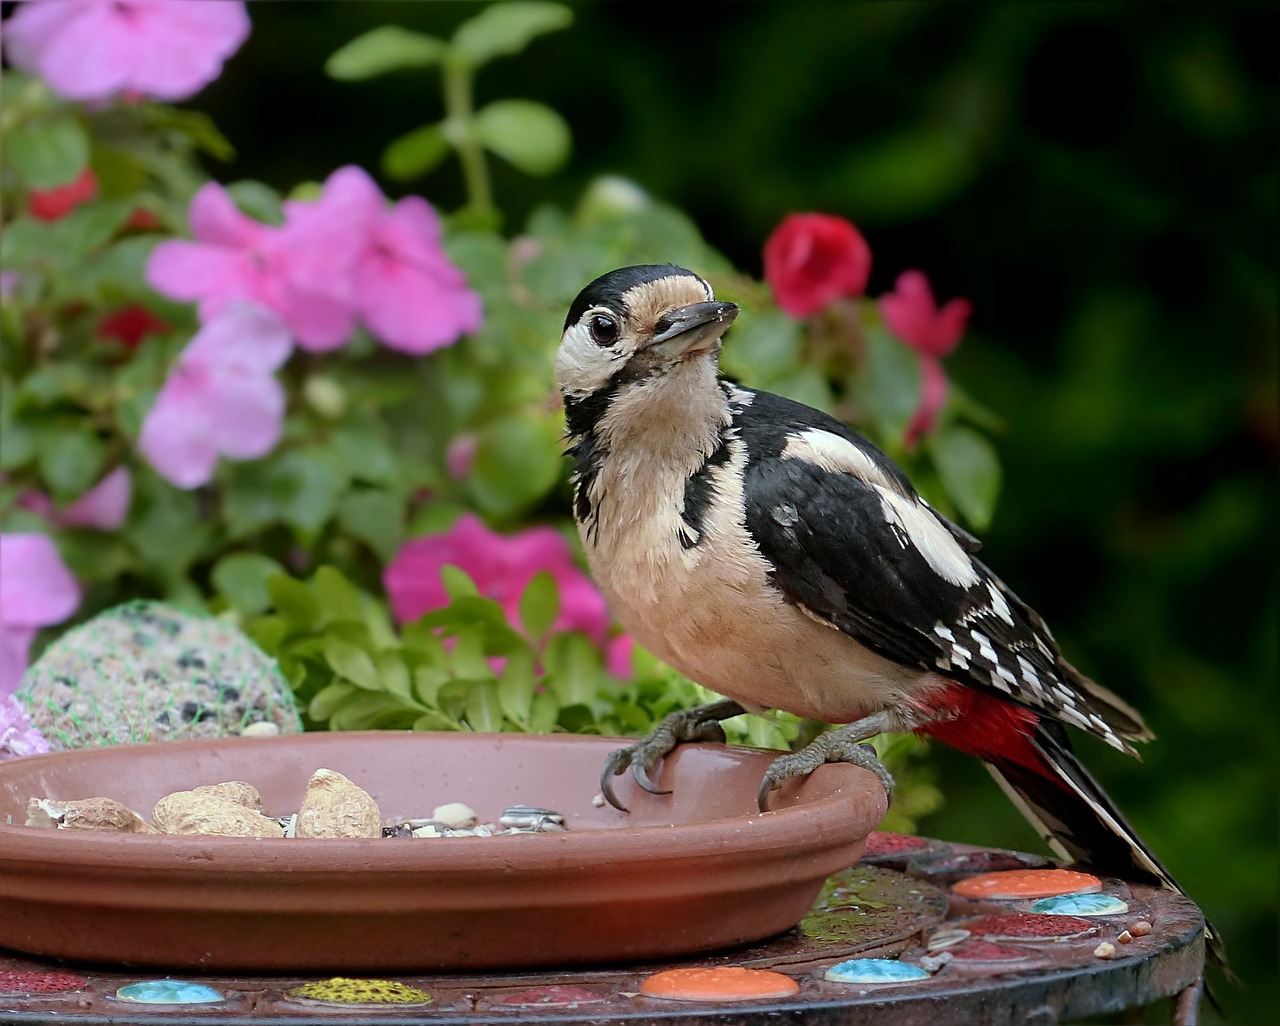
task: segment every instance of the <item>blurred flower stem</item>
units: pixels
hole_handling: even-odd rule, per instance
[[[477,226],[496,227],[500,216],[493,203],[491,186],[485,156],[475,130],[475,116],[472,86],[474,69],[462,60],[450,55],[443,63],[443,77],[445,108],[445,133],[456,150],[461,165],[468,201],[465,207],[459,212],[467,222]]]

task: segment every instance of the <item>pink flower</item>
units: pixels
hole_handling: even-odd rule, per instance
[[[395,618],[401,623],[409,622],[434,609],[447,605],[449,600],[439,576],[441,567],[450,563],[471,575],[481,593],[499,602],[511,624],[519,630],[518,606],[523,590],[537,573],[547,570],[556,581],[561,604],[552,631],[580,630],[603,647],[610,620],[604,600],[590,579],[573,564],[568,544],[552,527],[532,527],[509,537],[491,531],[478,517],[469,514],[462,516],[449,532],[408,541],[384,571],[383,580]]]
[[[0,694],[0,761],[49,752],[48,741],[35,729],[23,708],[11,694]]]
[[[104,477],[101,481],[64,510],[57,519],[59,524],[64,526],[89,528],[104,531],[111,531],[120,527],[126,518],[132,498],[132,479],[128,467],[120,466]]]
[[[908,425],[904,435],[904,445],[908,451],[913,451],[920,438],[934,428],[938,414],[943,407],[949,391],[949,384],[940,361],[932,356],[919,355],[922,381],[920,402]]]
[[[46,0],[21,4],[5,25],[6,55],[16,68],[43,77],[56,93],[73,100],[103,99],[129,91],[167,101],[184,100],[218,77],[223,63],[247,38],[251,26],[244,3],[226,0]]]
[[[119,466],[60,513],[55,510],[49,497],[41,492],[29,491],[19,495],[15,503],[17,507],[37,513],[58,527],[77,527],[108,531],[118,529],[126,519],[132,496],[132,477],[127,467]]]
[[[817,213],[791,214],[783,220],[767,241],[764,248],[764,274],[774,293],[778,306],[794,317],[807,317],[818,312],[841,296],[861,296],[865,290],[871,267],[871,251],[864,238],[852,224],[843,218]]]
[[[85,167],[77,177],[67,184],[44,190],[31,190],[28,199],[28,211],[33,218],[46,221],[55,221],[64,217],[81,204],[92,199],[97,195],[98,185],[96,177],[90,167]]]
[[[445,454],[445,460],[446,468],[451,477],[459,481],[465,480],[469,476],[478,448],[478,440],[475,434],[469,433],[463,433],[450,441],[446,447]]]
[[[609,640],[606,649],[606,669],[613,676],[622,680],[630,680],[634,675],[633,657],[634,639],[630,634],[621,634]]]
[[[345,344],[355,324],[346,284],[352,248],[360,241],[337,239],[315,251],[308,251],[309,241],[284,228],[265,225],[241,213],[223,187],[209,182],[193,196],[188,215],[195,241],[172,240],[161,243],[151,252],[146,271],[147,282],[159,292],[182,301],[198,301],[200,318],[207,323],[234,302],[245,301],[269,308],[279,315],[304,349],[330,350]],[[303,259],[313,271],[314,287],[300,285],[296,271]]]
[[[284,325],[270,311],[245,305],[231,306],[200,329],[184,351],[143,422],[138,447],[159,473],[180,488],[193,488],[209,482],[219,455],[240,459],[253,459],[266,455],[277,443],[281,434],[286,401],[284,390],[272,373],[289,357],[293,343]]]
[[[345,296],[369,329],[389,348],[419,355],[446,346],[479,327],[482,316],[481,300],[443,252],[439,220],[430,205],[420,197],[406,197],[389,209],[384,196],[365,170],[349,165],[334,172],[325,183],[320,199],[313,203],[286,202],[288,227],[300,241],[299,282],[315,292],[326,288]],[[324,256],[354,240],[350,277],[336,280]]]
[[[80,601],[80,589],[48,536],[35,533],[0,534],[0,695],[8,694],[17,688],[27,664],[30,645],[39,629],[62,622],[74,613]]]
[[[896,282],[895,290],[880,297],[877,302],[882,317],[890,332],[925,356],[941,357],[951,352],[962,338],[973,305],[965,298],[951,299],[938,309],[926,275],[918,269],[901,273]]]
[[[904,441],[907,449],[913,449],[921,436],[932,429],[948,394],[949,385],[939,359],[958,346],[973,306],[967,299],[953,298],[938,309],[927,277],[920,270],[908,270],[898,277],[894,291],[881,296],[877,302],[882,317],[889,331],[919,353],[922,376],[921,401],[907,429]]]

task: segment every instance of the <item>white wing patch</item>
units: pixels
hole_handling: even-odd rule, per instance
[[[879,496],[886,519],[900,529],[904,547],[909,544],[919,551],[933,571],[953,585],[967,588],[977,583],[980,577],[969,556],[951,533],[930,510],[917,501],[907,498],[888,488],[873,485]]]
[[[1011,626],[1014,622],[1007,602],[1002,594],[989,580],[987,586],[991,601],[991,608],[1000,619]]]
[[[823,429],[811,428],[789,436],[782,453],[783,459],[801,459],[829,472],[850,474],[873,486],[894,489],[895,485],[868,454],[847,439]]]

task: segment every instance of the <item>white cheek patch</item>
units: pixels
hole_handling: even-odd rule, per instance
[[[605,385],[616,370],[628,358],[629,353],[620,346],[616,350],[602,348],[592,341],[584,325],[571,325],[565,332],[555,358],[555,373],[557,386],[565,394],[576,397],[583,397],[589,395]]]
[[[830,432],[820,429],[812,428],[789,436],[782,454],[783,459],[800,459],[831,473],[846,473],[856,477],[871,485],[891,489],[896,487],[870,456],[849,440]]]
[[[933,513],[919,503],[885,487],[876,486],[884,514],[887,520],[898,528],[913,547],[919,551],[932,570],[950,583],[959,587],[969,588],[981,579],[970,558],[951,533],[936,517]]]

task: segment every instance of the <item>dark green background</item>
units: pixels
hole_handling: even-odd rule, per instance
[[[512,233],[539,202],[571,205],[593,175],[620,172],[692,215],[714,246],[757,275],[763,239],[786,212],[813,209],[847,215],[863,229],[876,256],[869,292],[884,292],[907,267],[925,268],[942,298],[964,294],[975,303],[970,335],[948,365],[955,379],[1004,417],[1005,490],[986,544],[987,561],[1049,619],[1070,659],[1141,708],[1158,736],[1140,764],[1085,741],[1081,751],[1148,841],[1221,928],[1246,989],[1224,993],[1231,1022],[1273,1022],[1277,1013],[1276,460],[1277,17],[1262,5],[797,3],[577,4],[577,25],[481,72],[477,100],[523,95],[557,107],[572,124],[576,151],[568,169],[551,179],[532,180],[494,162],[495,191]],[[326,56],[355,34],[387,21],[445,36],[476,4],[290,2],[251,5],[255,33],[221,79],[190,104],[211,113],[240,150],[231,166],[209,166],[217,178],[256,177],[284,190],[352,161],[376,170],[381,149],[395,136],[442,115],[437,73],[401,74],[356,85],[330,82],[321,71]],[[924,826],[941,837],[1032,849],[1039,843],[976,763],[940,750],[935,757],[948,805]],[[454,164],[411,186],[448,211],[463,200]]]

